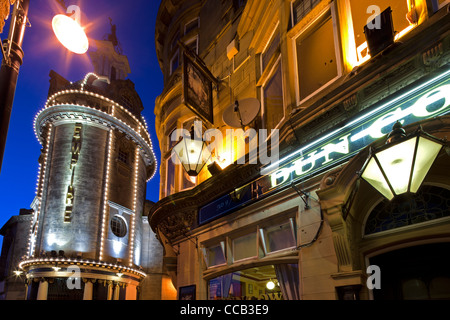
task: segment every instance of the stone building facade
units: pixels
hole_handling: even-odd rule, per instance
[[[408,1],[310,0],[244,1],[219,0],[191,1],[162,0],[156,25],[156,49],[164,80],[164,90],[157,99],[155,109],[157,134],[162,155],[160,168],[161,180],[160,200],[150,209],[149,222],[164,247],[164,264],[181,299],[436,299],[449,298],[448,259],[442,254],[449,246],[449,215],[448,206],[450,185],[448,143],[442,148],[418,192],[388,201],[362,178],[360,173],[372,149],[383,145],[396,120],[403,124],[407,134],[415,132],[419,126],[428,133],[442,139],[449,135],[450,18],[448,1],[424,0]],[[249,157],[255,136],[243,137],[240,143],[245,145],[246,160],[243,164],[236,147],[216,146],[208,162],[197,176],[189,176],[173,152],[178,140],[172,138],[177,129],[189,129],[199,120],[203,123],[200,131],[217,130],[225,136],[228,129],[261,133],[263,129],[272,140],[279,134],[278,157],[271,165],[251,162]],[[258,101],[259,112],[248,124],[233,126],[225,114],[238,105],[246,111],[247,101]],[[191,64],[203,75],[197,97],[208,96],[197,104],[189,95]],[[367,283],[372,265],[379,265],[382,276],[382,290],[375,289]],[[372,30],[382,30],[386,35],[370,35]],[[215,171],[208,169],[214,161],[217,165]],[[274,288],[265,287],[270,282],[276,283]]]

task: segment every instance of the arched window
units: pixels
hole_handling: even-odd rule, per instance
[[[450,190],[434,186],[423,185],[415,195],[408,195],[396,198],[391,201],[384,200],[374,208],[367,220],[365,226],[365,235],[367,235],[429,221],[436,219],[450,216]]]
[[[112,233],[116,236],[120,238],[124,238],[127,233],[127,226],[124,218],[120,216],[116,215],[112,217],[110,222],[111,228]]]

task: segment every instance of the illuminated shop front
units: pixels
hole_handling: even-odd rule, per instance
[[[320,196],[327,193],[328,184],[333,185],[333,169],[355,156],[359,159],[368,152],[368,145],[379,144],[398,120],[413,132],[420,124],[425,128],[433,128],[434,119],[438,117],[440,123],[445,123],[450,109],[450,73],[446,71],[437,76],[407,89],[403,93],[385,100],[369,112],[349,121],[344,125],[280,160],[279,167],[272,171],[262,168],[260,177],[207,204],[199,209],[199,223],[206,223],[236,210],[253,211],[242,207],[259,207],[259,203],[266,201],[280,203],[274,207],[270,205],[259,209],[261,211],[275,211],[267,226],[262,218],[252,232],[242,236],[226,236],[224,240],[214,242],[203,249],[208,271],[227,265],[227,252],[232,255],[229,267],[242,261],[261,263],[275,254],[284,254],[283,259],[287,258],[289,254],[301,249],[308,234],[313,233],[310,245],[317,240],[323,219],[319,213],[328,212],[329,208],[317,205],[320,199],[322,203],[328,203],[327,196]],[[427,181],[417,193],[391,200],[385,200],[376,205],[364,222],[364,237],[374,238],[376,233],[405,227],[413,229],[416,224],[446,223],[450,215],[449,205],[450,193],[449,186],[437,186]],[[248,285],[254,286],[248,279],[252,269],[249,268],[214,278],[208,281],[209,298],[229,298],[237,296],[249,300]],[[261,276],[259,282],[268,281],[273,277],[277,279],[282,297],[286,297],[286,287],[295,287],[298,291],[298,264],[272,264],[272,276]],[[360,180],[356,169],[353,175],[356,180],[349,198],[342,205],[345,218],[350,215],[356,195],[367,182]],[[323,177],[318,195],[308,190],[308,182],[316,177]],[[281,270],[289,265],[296,277],[283,277]],[[449,272],[436,273],[437,280],[450,281]],[[275,298],[270,295],[271,291],[263,290],[258,292],[261,299]],[[293,196],[301,197],[293,207],[286,209]],[[435,284],[440,288],[439,295],[448,297],[449,291],[443,289],[442,284]],[[446,153],[442,150],[437,161],[448,161]],[[369,254],[367,263],[372,264],[383,258],[372,258]],[[282,216],[286,220],[276,223],[275,216]],[[283,194],[287,195],[280,199],[276,199],[277,195]],[[288,279],[283,291],[283,279]],[[221,295],[217,294],[217,286],[221,289]],[[360,280],[357,288],[365,284]],[[375,193],[374,197],[380,199],[380,194]],[[291,293],[289,298],[299,296]],[[375,291],[380,298],[384,295]],[[334,244],[337,253],[340,248]],[[288,212],[274,213],[278,210]],[[298,210],[298,202],[302,203]],[[310,224],[305,226],[307,219]]]
[[[386,98],[366,112],[360,114],[303,147],[281,158],[278,164],[261,168],[254,179],[232,188],[230,192],[211,201],[214,185],[204,186],[195,197],[199,203],[197,221],[193,212],[176,218],[195,227],[183,233],[190,235],[187,241],[179,243],[175,249],[179,259],[186,259],[187,264],[179,266],[188,273],[201,272],[204,283],[202,299],[262,299],[269,300],[310,298],[306,292],[322,281],[324,290],[331,287],[337,297],[380,298],[415,298],[413,289],[402,295],[402,288],[419,286],[419,295],[431,298],[450,296],[443,284],[450,280],[449,269],[434,267],[429,279],[398,277],[398,269],[394,272],[397,259],[384,258],[390,251],[385,248],[375,251],[380,242],[386,245],[390,237],[403,239],[392,245],[402,257],[416,241],[405,240],[418,237],[417,232],[430,239],[417,242],[417,250],[436,266],[449,263],[431,254],[448,241],[450,181],[447,170],[449,158],[446,141],[436,158],[421,188],[415,193],[388,200],[359,176],[371,149],[383,144],[393,125],[399,121],[408,133],[413,133],[420,126],[425,132],[442,139],[450,133],[450,119],[447,115],[450,109],[450,71],[444,70],[432,77],[416,82],[395,95]],[[387,274],[382,283],[391,293],[366,289],[366,268],[371,264],[379,264]],[[193,269],[189,269],[189,263],[193,263],[194,251],[199,263]],[[350,246],[368,243],[370,249]],[[350,237],[362,237],[352,243],[348,241]],[[266,286],[269,282],[276,284],[272,290]],[[167,231],[173,226],[159,224]],[[396,283],[384,283],[395,277]],[[180,286],[181,294],[187,286]],[[411,264],[413,269],[419,262]]]
[[[417,1],[413,9],[409,2],[361,1],[298,1],[290,1],[290,11],[279,2],[266,3],[268,15],[264,15],[261,2],[247,1],[241,17],[234,20],[236,29],[227,30],[209,46],[198,41],[198,54],[212,73],[221,80],[213,90],[213,122],[203,129],[228,128],[224,115],[235,100],[226,94],[236,92],[236,102],[251,97],[261,102],[259,117],[242,130],[279,129],[279,158],[269,164],[244,162],[218,151],[210,157],[220,167],[210,171],[211,163],[205,165],[188,189],[176,177],[184,170],[180,165],[161,167],[171,179],[161,188],[161,199],[151,210],[148,221],[165,248],[165,264],[180,299],[216,300],[419,299],[444,299],[450,296],[448,285],[450,267],[444,253],[450,241],[449,195],[450,189],[449,145],[445,137],[450,137],[450,49],[448,3],[440,2],[427,7],[427,1]],[[176,125],[185,125],[195,112],[176,102],[177,91],[184,87],[171,76],[154,110],[164,128],[159,134],[160,147],[167,152],[161,163],[169,162],[173,145],[166,146],[164,132],[171,133]],[[373,3],[393,20],[392,41],[376,53],[363,32],[368,22],[365,11]],[[386,144],[400,130],[409,146],[416,148],[408,155],[391,150],[408,149],[398,141]],[[405,192],[399,192],[386,176],[393,171],[406,180]],[[209,23],[206,13],[213,14],[207,3],[197,8],[202,25]],[[371,271],[377,265],[381,273],[381,289],[368,283],[379,281]],[[390,191],[382,193],[373,184],[385,181]],[[432,142],[423,144],[414,139],[415,134]],[[235,41],[227,42],[226,36],[237,31]],[[431,150],[434,155],[426,161],[421,156]],[[377,169],[376,162],[387,164],[389,168]],[[218,54],[222,46],[228,50],[227,56]],[[225,70],[226,59],[233,66]],[[199,29],[200,40],[207,38]],[[250,150],[251,139],[246,139],[246,145]],[[430,262],[430,267],[424,267],[425,260]],[[161,42],[161,52],[166,42]]]

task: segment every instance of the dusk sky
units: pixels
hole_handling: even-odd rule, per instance
[[[26,29],[23,47],[25,55],[19,74],[3,163],[0,175],[0,227],[4,225],[11,216],[19,214],[20,208],[29,208],[35,196],[38,168],[38,158],[42,147],[36,138],[33,127],[34,117],[45,104],[49,87],[49,71],[54,70],[68,80],[73,82],[83,79],[86,73],[94,71],[88,55],[71,54],[59,44],[51,28],[51,21],[54,15],[63,11],[55,0],[30,0],[29,19],[31,26]],[[162,74],[156,57],[154,36],[155,32],[155,22],[160,0],[90,0],[66,0],[66,5],[78,5],[82,11],[82,22],[89,39],[103,40],[105,35],[110,33],[109,16],[117,27],[117,36],[124,53],[128,57],[131,73],[128,77],[134,84],[144,106],[143,115],[147,121],[158,165],[157,174],[147,183],[147,199],[156,202],[158,198],[160,178],[159,173],[160,151],[154,127],[154,112],[155,98],[162,92],[163,86]],[[9,18],[5,24],[1,39],[8,38]],[[0,236],[0,245],[4,238]]]

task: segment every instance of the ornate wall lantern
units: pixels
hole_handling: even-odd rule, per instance
[[[397,121],[388,137],[386,144],[376,149],[371,149],[369,156],[360,174],[361,177],[365,180],[389,200],[401,194],[408,193],[416,193],[419,188],[437,156],[445,143],[445,141],[432,136],[422,131],[421,127],[414,133],[407,136],[400,122]]]
[[[72,5],[67,8],[67,15],[59,14],[54,17],[52,21],[52,27],[56,36],[62,45],[71,51],[77,54],[82,54],[86,53],[89,47],[89,42],[83,28],[81,27],[80,22],[81,12],[79,7],[75,5]]]
[[[194,132],[194,128],[193,126],[190,133],[190,137],[184,136],[181,139],[173,148],[173,150],[189,176],[197,176],[211,156],[211,152],[207,147],[206,142],[202,140],[195,136]]]

